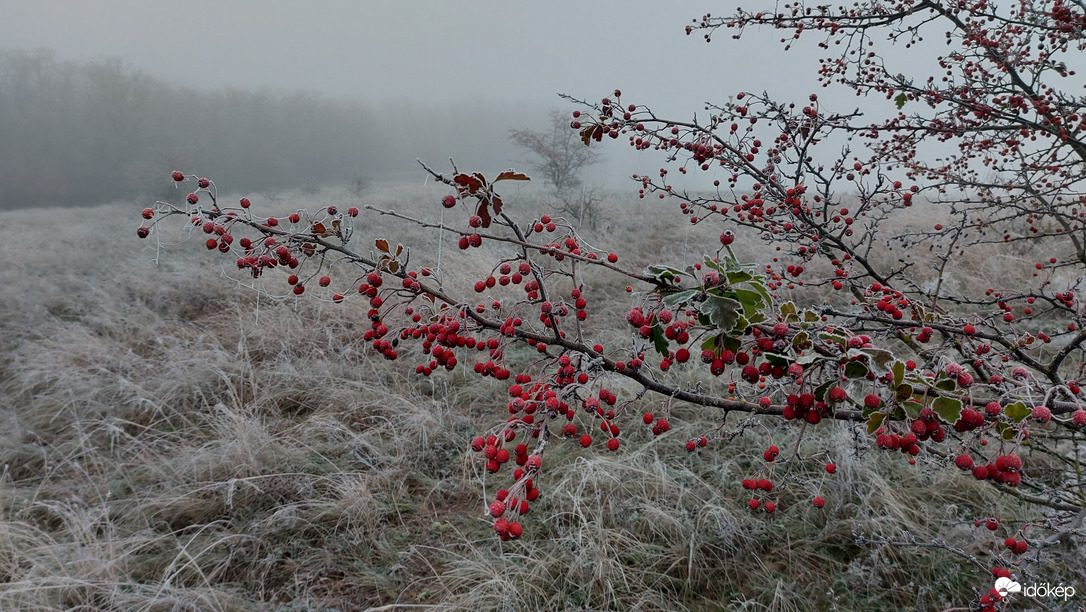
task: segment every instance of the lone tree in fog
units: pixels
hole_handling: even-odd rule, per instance
[[[600,162],[603,158],[599,151],[585,146],[581,143],[576,131],[572,130],[567,114],[552,109],[549,114],[549,128],[543,131],[525,130],[510,130],[510,139],[516,146],[530,153],[531,157],[526,163],[537,176],[542,178],[551,189],[551,195],[556,199],[558,213],[574,217],[581,224],[595,220],[593,207],[598,201],[594,189],[586,189],[583,184],[583,170],[589,166]]]

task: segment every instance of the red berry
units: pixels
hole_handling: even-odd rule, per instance
[[[537,455],[533,455],[528,458],[525,465],[526,469],[531,472],[536,471],[541,467],[542,461],[541,456]]]
[[[490,504],[489,509],[489,513],[495,518],[500,517],[506,510],[505,504],[501,501],[495,501]]]
[[[511,522],[508,527],[508,533],[510,538],[515,539],[520,538],[523,530],[522,525],[518,522]]]
[[[189,204],[194,205],[199,201],[199,197],[194,193],[189,193],[186,199]]]
[[[835,473],[836,469],[836,465],[832,463],[829,463],[825,465],[825,469],[828,473],[832,474]]]
[[[1031,414],[1033,419],[1041,423],[1046,423],[1051,420],[1051,410],[1045,406],[1039,406],[1034,407]]]
[[[720,240],[721,244],[727,246],[734,242],[735,236],[730,230],[723,232],[720,236]]]
[[[179,171],[173,171],[171,177],[176,182],[181,182],[185,179],[185,175]]]
[[[322,287],[326,287],[330,285],[331,280],[329,276],[326,275],[319,278],[318,283]]]
[[[618,260],[618,256],[614,253],[609,253],[607,257],[608,262],[612,263],[616,263]]]
[[[813,498],[813,505],[817,508],[823,508],[825,503],[825,499],[820,496]]]
[[[957,456],[955,460],[955,464],[959,469],[963,470],[972,470],[974,466],[974,462],[971,456],[967,454],[962,454]]]
[[[581,436],[580,441],[581,446],[586,448],[590,446],[592,439],[590,435],[586,434]]]
[[[1072,422],[1075,426],[1082,427],[1086,426],[1086,410],[1082,409],[1077,409],[1072,415]]]
[[[150,232],[149,228],[140,226],[137,230],[138,237],[142,239],[147,237]]]
[[[872,394],[867,394],[864,399],[864,405],[868,408],[876,408],[882,403],[878,395]]]
[[[611,438],[607,443],[608,450],[615,451],[619,448],[620,444],[618,438]]]
[[[247,198],[241,198],[239,203],[241,207],[246,209],[250,207],[251,203],[249,199]]]
[[[442,204],[444,208],[453,208],[456,204],[456,198],[451,195],[445,195],[442,200]]]

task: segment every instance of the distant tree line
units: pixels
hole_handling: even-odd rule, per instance
[[[384,109],[356,101],[334,99],[311,92],[223,90],[208,91],[167,83],[128,66],[120,59],[82,63],[58,60],[52,50],[0,52],[0,210],[29,206],[83,205],[118,199],[160,197],[170,188],[169,172],[176,168],[213,170],[217,184],[231,191],[259,191],[351,183],[360,177],[377,178],[417,177],[412,159],[423,150],[439,159],[455,152],[474,166],[506,167],[512,151],[492,146],[516,120],[514,108],[481,108],[478,104],[410,112],[396,108],[397,124],[381,118]],[[463,134],[450,132],[447,125],[464,125]],[[448,113],[462,113],[461,121],[448,121]]]

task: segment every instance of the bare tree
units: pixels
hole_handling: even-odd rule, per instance
[[[577,223],[595,225],[595,206],[600,200],[597,187],[584,187],[582,175],[584,169],[601,161],[602,157],[598,150],[584,146],[576,132],[570,129],[570,120],[561,111],[551,110],[549,114],[549,128],[543,131],[525,130],[510,130],[510,139],[516,146],[529,152],[532,157],[525,162],[550,187],[558,212],[577,219]]]

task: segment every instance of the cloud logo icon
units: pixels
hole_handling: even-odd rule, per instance
[[[1002,596],[1006,596],[1010,593],[1018,593],[1022,591],[1022,585],[1006,577],[1000,577],[996,580],[995,587],[996,591]]]

